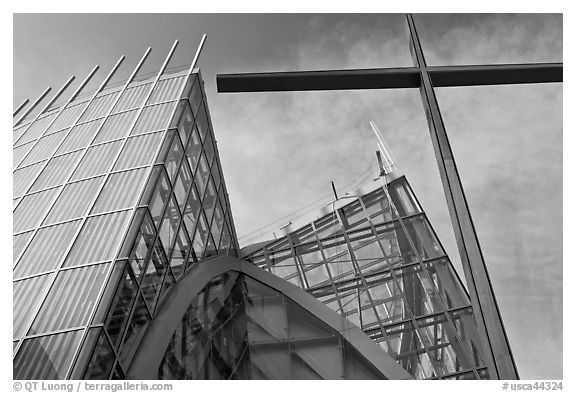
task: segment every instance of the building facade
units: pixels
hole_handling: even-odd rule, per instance
[[[136,77],[139,65],[127,82],[110,87],[105,82],[94,92],[78,98],[76,93],[63,105],[48,104],[38,115],[20,117],[14,126],[13,223],[13,378],[24,379],[489,379],[467,294],[404,176],[384,177],[325,207],[307,222],[290,225],[279,238],[240,250],[200,73],[196,68],[168,70],[167,60],[156,75]]]

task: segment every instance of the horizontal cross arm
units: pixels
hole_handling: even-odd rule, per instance
[[[332,90],[417,88],[420,86],[420,69],[416,67],[404,67],[400,68],[386,68],[312,71],[278,72],[231,74],[217,74],[217,89],[219,93],[246,92],[305,91]],[[489,85],[563,82],[563,67],[562,63],[532,64],[467,65],[463,66],[432,66],[422,69],[429,73],[434,87],[472,86]]]
[[[242,92],[304,91],[329,90],[372,89],[415,88],[420,85],[419,69],[415,67],[399,68],[358,69],[344,70],[308,71],[231,74],[217,74],[217,89],[219,93]]]
[[[507,64],[485,65],[445,66],[430,66],[427,68],[433,83],[434,87],[467,86],[493,85],[510,84],[544,83],[563,82],[563,63],[535,63],[533,64]]]

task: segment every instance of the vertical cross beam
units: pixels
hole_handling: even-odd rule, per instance
[[[518,374],[503,325],[502,320],[489,277],[462,184],[458,172],[427,66],[412,15],[408,13],[407,18],[410,34],[410,48],[413,60],[420,73],[421,81],[420,90],[431,136],[435,154],[446,199],[469,292],[479,333],[483,346],[484,357],[491,379],[518,379]]]

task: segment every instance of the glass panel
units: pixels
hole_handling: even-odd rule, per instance
[[[48,135],[52,133],[69,127],[75,124],[76,121],[88,103],[88,101],[63,109],[54,122],[49,127],[45,134]]]
[[[174,181],[177,172],[183,155],[183,148],[179,137],[176,132],[173,137],[172,144],[164,165],[171,180]]]
[[[92,210],[92,214],[108,211],[118,210],[135,206],[141,193],[142,188],[148,172],[148,167],[134,170],[111,174],[108,178]]]
[[[99,261],[110,260],[114,258],[124,234],[130,217],[129,211],[115,213],[88,218],[73,246],[65,262],[65,266],[72,266]]]
[[[186,204],[183,210],[183,218],[186,225],[189,231],[194,231],[196,221],[201,207],[201,203],[195,186],[192,183]]]
[[[186,146],[188,138],[191,133],[193,128],[194,120],[188,101],[181,101],[180,105],[182,113],[178,123],[178,132],[182,141],[183,145]]]
[[[122,141],[117,141],[115,142],[107,143],[89,148],[78,166],[71,179],[72,181],[103,174],[108,172],[121,146]]]
[[[318,238],[322,239],[336,233],[342,233],[342,226],[338,218],[336,213],[333,213],[314,222]]]
[[[142,84],[138,86],[132,86],[127,88],[123,93],[121,97],[118,102],[114,108],[113,112],[118,112],[126,110],[140,107],[144,102],[149,91],[152,86],[152,83],[148,83],[146,84]]]
[[[14,270],[14,279],[55,269],[59,265],[64,254],[69,248],[81,220],[75,221],[39,229]]]
[[[60,154],[72,151],[89,146],[90,143],[98,130],[104,119],[101,119],[75,126],[69,133],[62,144],[57,150],[57,154]]]
[[[180,220],[180,216],[174,197],[171,197],[168,205],[165,211],[163,221],[159,231],[159,237],[165,247],[165,250],[168,257],[170,256],[170,251],[172,247],[179,226]]]
[[[191,170],[194,172],[195,169],[202,150],[202,142],[199,136],[198,130],[195,126],[192,131],[191,137],[188,146],[186,150],[186,156],[190,165]]]
[[[214,210],[215,204],[217,200],[217,195],[216,190],[214,187],[213,182],[209,177],[209,181],[203,200],[203,209],[207,220],[209,224],[212,219],[212,215]]]
[[[15,262],[17,257],[18,257],[23,250],[27,243],[33,233],[33,231],[23,233],[19,235],[13,236],[13,262]]]
[[[150,319],[148,311],[141,295],[138,295],[137,301],[133,313],[132,317],[128,326],[127,332],[120,351],[120,359],[125,366],[128,367],[137,348],[143,336]]]
[[[137,281],[140,282],[147,258],[153,246],[156,235],[156,230],[148,214],[146,214],[140,227],[139,232],[136,238],[130,261],[131,267],[135,274]]]
[[[171,192],[168,180],[164,170],[161,170],[158,181],[149,206],[150,212],[155,225],[158,227],[163,210],[167,202]]]
[[[179,94],[182,88],[182,83],[184,82],[185,76],[181,76],[181,77],[166,79],[158,81],[147,103],[148,104],[153,104],[177,99],[179,98]]]
[[[31,124],[22,137],[17,141],[17,145],[21,145],[36,139],[40,137],[44,132],[49,123],[52,121],[56,113],[52,113],[37,120]]]
[[[190,242],[186,228],[184,224],[182,224],[175,242],[173,251],[171,257],[170,263],[171,269],[177,281],[183,272],[186,265],[186,261],[190,250],[191,249]]]
[[[167,128],[171,116],[172,116],[176,103],[174,102],[169,103],[145,107],[142,112],[134,128],[131,133],[131,135],[136,135],[152,131],[163,130]]]
[[[440,375],[444,375],[471,368],[471,364],[462,347],[456,338],[453,326],[447,321],[445,316],[442,314],[437,316],[426,318],[418,321],[419,331],[420,336],[435,364],[437,369],[440,370]]]
[[[183,212],[185,208],[184,206],[186,201],[187,194],[193,181],[191,172],[188,165],[187,160],[183,160],[180,168],[178,176],[175,183],[174,190],[179,206]]]
[[[138,292],[138,288],[129,265],[126,265],[122,275],[111,306],[104,323],[106,329],[114,347],[117,348],[125,328],[127,324],[131,309]]]
[[[134,119],[138,112],[136,109],[131,111],[125,112],[118,114],[109,116],[106,120],[93,143],[95,144],[125,137],[129,132],[133,124]]]
[[[355,201],[350,204],[346,206],[341,209],[342,213],[342,218],[344,225],[347,229],[355,228],[360,228],[367,227],[369,224],[365,213],[361,206],[359,201]]]
[[[202,212],[200,212],[193,242],[193,248],[196,254],[199,259],[203,256],[206,243],[209,232],[205,217]]]
[[[51,157],[54,153],[66,135],[66,130],[64,130],[51,135],[42,137],[30,151],[20,166],[25,166],[31,164],[35,162],[41,161]]]
[[[162,140],[163,132],[157,132],[136,137],[132,137],[128,139],[124,147],[114,168],[114,170],[118,170],[152,164],[154,160],[157,151]]]
[[[212,133],[208,132],[204,141],[204,146],[203,144],[205,154],[206,154],[208,162],[212,162],[213,157],[215,152],[213,142]]]
[[[386,194],[382,188],[378,188],[378,189],[363,197],[362,196],[362,201],[366,210],[366,214],[370,216],[373,224],[388,222],[392,220],[392,212],[388,202]]]
[[[202,101],[202,93],[199,78],[195,75],[191,77],[194,78],[194,82],[192,88],[189,101],[190,101],[191,107],[193,114],[197,114],[196,113]]]
[[[93,202],[99,188],[105,177],[100,177],[74,183],[67,184],[54,205],[44,222],[46,224],[64,221],[74,218],[84,216]]]
[[[23,336],[25,332],[24,330],[35,314],[37,308],[44,298],[48,285],[52,282],[53,274],[48,274],[20,281],[13,282],[13,338],[19,338]]]
[[[156,244],[151,254],[144,277],[141,284],[141,288],[147,303],[151,310],[154,310],[156,302],[168,264],[161,242],[157,240]]]
[[[13,232],[16,233],[31,229],[37,227],[52,204],[61,188],[59,187],[25,196],[15,210],[13,216]]]
[[[195,178],[197,187],[200,195],[203,195],[204,190],[206,186],[210,172],[209,167],[204,154],[202,154],[199,162],[199,166],[196,172]]]
[[[106,263],[77,269],[61,271],[58,275],[43,304],[28,334],[37,334],[75,327],[82,326],[88,323],[88,319],[97,301],[97,296],[101,289],[110,264]]]
[[[14,148],[13,151],[13,168],[16,168],[17,166],[22,167],[23,165],[19,164],[22,160],[29,152],[34,146],[36,142],[29,142],[28,144],[22,145]]]
[[[48,163],[30,190],[32,192],[62,184],[66,181],[74,169],[83,152],[81,151],[72,153],[52,158]]]
[[[48,380],[65,379],[67,373],[79,344],[82,335],[82,331],[73,331],[75,332],[64,333],[26,340],[23,343],[14,360],[13,371],[13,378],[16,380]]]
[[[42,162],[20,169],[16,170],[13,174],[13,197],[18,197],[23,195],[34,180],[43,167],[46,162]]]
[[[216,207],[214,211],[214,217],[212,221],[211,228],[211,232],[215,242],[215,245],[219,245],[220,241],[222,228],[224,223],[224,215],[220,206],[220,202],[216,202]],[[220,250],[222,247],[216,247]]]
[[[206,137],[206,133],[209,132],[208,127],[209,122],[204,102],[203,102],[200,107],[196,116],[196,126],[203,141]]]
[[[108,379],[115,359],[115,356],[107,337],[102,329],[90,329],[100,332],[97,344],[90,362],[83,378],[87,380],[99,380]]]
[[[430,259],[441,256],[445,254],[440,244],[433,233],[425,217],[423,216],[412,217],[412,218],[403,220],[407,233],[407,235],[416,249],[416,250],[420,255],[422,259]],[[405,245],[406,249],[409,245]],[[401,250],[403,247],[401,244]],[[404,235],[404,230],[402,232]]]
[[[79,120],[79,122],[83,122],[88,120],[92,120],[103,116],[108,113],[111,106],[119,93],[119,91],[99,96],[94,99],[90,104],[87,109],[84,113]]]
[[[388,189],[393,202],[400,215],[403,216],[414,214],[421,212],[421,210],[418,205],[410,187],[405,179],[399,179],[392,183]]]

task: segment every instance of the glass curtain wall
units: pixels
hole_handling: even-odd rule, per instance
[[[133,81],[126,86],[105,89],[93,98],[79,99],[14,129],[14,174],[13,351],[14,379],[121,378],[130,361],[149,322],[172,287],[192,264],[215,255],[236,254],[238,246],[201,78],[197,71],[189,75],[185,72],[167,73],[158,78]]]
[[[321,301],[360,327],[405,369],[417,379],[487,379],[487,372],[479,350],[480,346],[469,298],[405,178],[401,177],[388,184],[381,179],[372,191],[288,234],[243,257],[260,267],[304,289]]]

